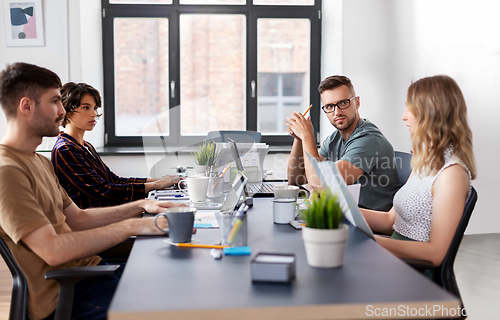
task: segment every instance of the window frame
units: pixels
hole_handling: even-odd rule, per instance
[[[186,146],[198,143],[203,140],[203,136],[180,136],[180,109],[175,107],[181,104],[180,97],[180,29],[179,22],[181,14],[242,14],[246,16],[246,116],[246,130],[257,130],[258,88],[257,57],[257,21],[261,18],[305,18],[310,20],[310,68],[309,91],[310,103],[318,107],[311,109],[310,114],[314,129],[314,134],[317,139],[319,130],[321,106],[320,97],[317,88],[320,82],[321,52],[321,0],[315,0],[315,5],[254,5],[248,0],[246,4],[240,5],[197,5],[179,4],[179,0],[173,0],[173,4],[120,4],[112,3],[108,0],[102,0],[102,32],[104,83],[103,94],[105,134],[104,142],[105,146],[122,147],[139,147],[143,145],[143,140],[157,140],[159,137],[125,136],[115,136],[115,85],[114,62],[114,18],[168,18],[169,28],[169,83],[175,80],[174,98],[169,85],[169,121],[170,135],[160,137],[167,146]],[[292,145],[293,137],[286,135],[263,135],[261,141],[270,145]],[[255,96],[252,96],[252,81],[255,81]]]

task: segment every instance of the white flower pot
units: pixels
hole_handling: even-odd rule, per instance
[[[342,266],[344,257],[345,249],[349,233],[349,227],[345,224],[341,224],[338,229],[320,229],[304,227],[302,229],[302,235],[304,242],[308,264],[313,267],[326,268],[333,268]]]
[[[206,176],[206,172],[209,168],[209,166],[207,166],[195,165],[195,170],[198,176]]]

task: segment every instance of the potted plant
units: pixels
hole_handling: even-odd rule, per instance
[[[312,194],[310,206],[306,209],[299,211],[299,214],[306,224],[302,229],[302,234],[304,242],[308,264],[313,267],[328,268],[338,267],[342,266],[348,235],[349,227],[341,222],[344,216],[344,214],[337,195],[333,194],[328,190],[323,190]]]
[[[198,174],[207,175],[207,172],[211,172],[217,161],[219,152],[218,152],[216,147],[216,143],[212,140],[213,141],[204,141],[199,145],[197,150],[191,154],[195,157],[196,168],[195,168]]]

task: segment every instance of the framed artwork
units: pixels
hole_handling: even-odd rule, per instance
[[[41,0],[29,0],[24,2],[9,0],[3,0],[4,5],[5,29],[6,46],[44,46],[42,4]]]

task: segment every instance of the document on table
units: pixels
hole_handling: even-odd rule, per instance
[[[215,216],[215,213],[220,211],[216,210],[198,210],[195,215],[194,227],[197,228],[203,229],[204,228],[219,228],[219,224]]]

